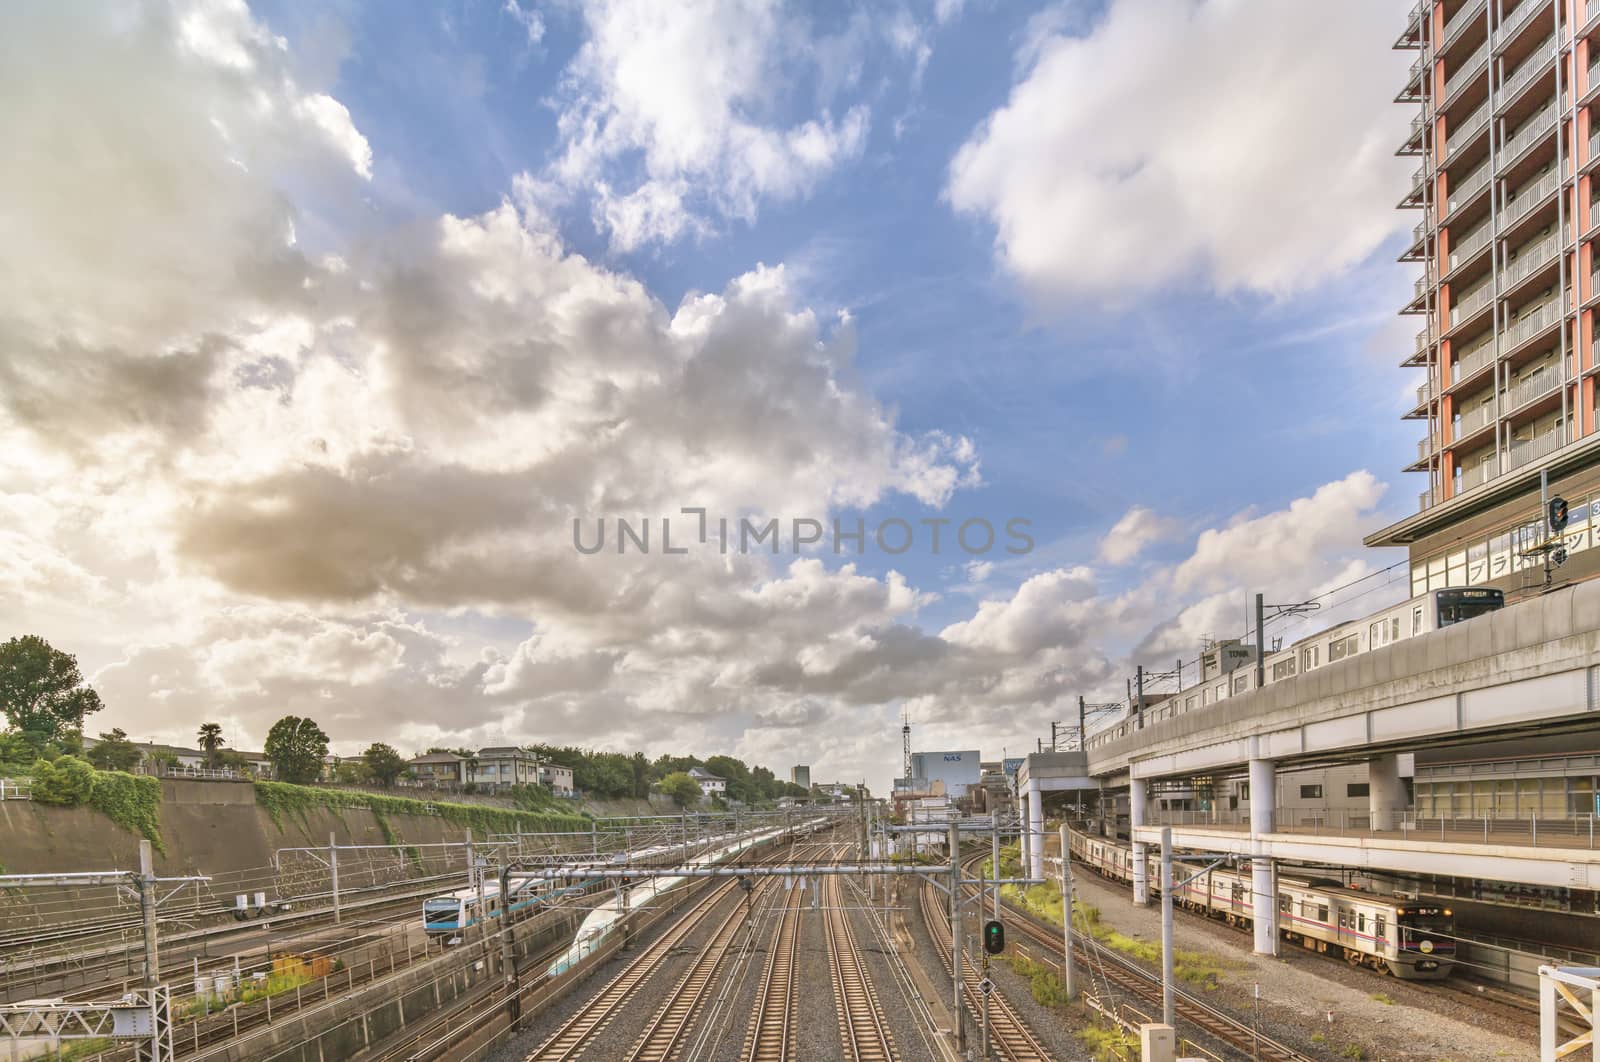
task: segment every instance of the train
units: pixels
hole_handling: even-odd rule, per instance
[[[1264,685],[1285,681],[1333,663],[1387,646],[1403,639],[1440,629],[1504,607],[1504,592],[1495,588],[1459,587],[1432,591],[1360,619],[1349,621],[1265,654],[1263,662]],[[1144,726],[1219,703],[1257,688],[1253,647],[1237,642],[1222,642],[1202,656],[1201,680],[1145,708]],[[1118,723],[1094,733],[1087,741],[1090,748],[1123,738],[1140,725],[1131,712]]]
[[[1456,941],[1452,910],[1436,903],[1384,896],[1326,881],[1277,876],[1277,914],[1280,935],[1308,949],[1407,980],[1441,980],[1448,977],[1454,965]],[[1237,926],[1252,926],[1254,910],[1250,866],[1205,868],[1205,864],[1174,860],[1174,905]],[[1108,879],[1132,884],[1132,847],[1071,830],[1072,857]],[[1147,880],[1153,893],[1159,893],[1159,854],[1150,851]]]

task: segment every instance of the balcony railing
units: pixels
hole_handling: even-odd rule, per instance
[[[1453,151],[1455,147],[1466,142],[1488,123],[1492,111],[1489,102],[1485,101],[1477,110],[1457,124],[1446,129],[1447,149]]]
[[[1458,383],[1474,375],[1494,359],[1495,353],[1492,334],[1486,334],[1483,339],[1461,352],[1455,363],[1451,379]]]
[[[1414,299],[1422,299],[1431,289],[1433,282],[1432,268],[1425,270],[1423,275],[1414,281]]]
[[[1534,50],[1503,84],[1496,98],[1497,104],[1502,105],[1514,98],[1521,89],[1538,74],[1549,68],[1554,54],[1547,49],[1553,46],[1554,39],[1553,35],[1537,45]]]
[[[1419,494],[1419,511],[1425,510],[1431,506],[1432,502],[1432,498],[1431,491],[1424,491]]]
[[[1449,208],[1455,210],[1468,201],[1487,185],[1492,175],[1489,166],[1486,162],[1456,185],[1451,186],[1448,202]]]
[[[1600,0],[1588,0],[1586,7],[1585,20],[1591,20],[1600,15]]]
[[[1541,368],[1507,390],[1504,407],[1508,411],[1514,411],[1558,389],[1561,383],[1561,376],[1558,365],[1552,364]]]
[[[1485,222],[1458,243],[1451,241],[1450,267],[1454,269],[1488,244],[1493,236],[1493,227]]]
[[[1561,173],[1559,168],[1551,171],[1533,185],[1522,190],[1511,200],[1501,212],[1500,221],[1501,230],[1507,228],[1545,198],[1555,191],[1561,182]]]
[[[1461,65],[1446,81],[1443,94],[1443,99],[1449,99],[1461,88],[1484,73],[1484,66],[1489,54],[1489,46],[1487,41],[1466,60]]]
[[[1458,439],[1463,438],[1489,424],[1494,420],[1495,405],[1491,400],[1464,413],[1458,418],[1454,428],[1454,437]]]
[[[1517,257],[1509,263],[1505,271],[1503,286],[1509,288],[1555,260],[1558,246],[1558,233],[1553,233],[1534,244],[1522,248]]]
[[[1417,388],[1417,404],[1420,406],[1427,404],[1432,399],[1432,386],[1431,381],[1426,381]]]
[[[1531,439],[1511,442],[1508,453],[1508,463],[1511,468],[1516,468],[1552,453],[1565,443],[1564,432],[1561,428],[1555,428]]]
[[[1433,334],[1431,327],[1420,330],[1416,337],[1416,352],[1420,354],[1425,351],[1432,342]]]
[[[1501,352],[1509,351],[1532,337],[1555,322],[1559,316],[1560,308],[1559,298],[1552,298],[1523,314],[1502,336]]]
[[[1483,19],[1485,14],[1485,5],[1472,0],[1467,3],[1445,26],[1441,41],[1441,47],[1448,45],[1474,18]]]
[[[1493,283],[1485,282],[1472,291],[1457,298],[1452,308],[1451,319],[1452,326],[1460,323],[1473,313],[1485,306],[1493,296]]]
[[[1541,140],[1547,137],[1554,128],[1560,113],[1558,105],[1552,105],[1525,124],[1522,129],[1507,142],[1500,156],[1503,165],[1512,161]]]
[[[1418,443],[1418,461],[1425,461],[1429,459],[1434,449],[1431,437],[1424,436]]]
[[[1543,0],[1524,0],[1521,4],[1507,16],[1495,32],[1495,42],[1497,47],[1505,42],[1512,35],[1525,24],[1535,11],[1541,9],[1548,11],[1551,6]]]
[[[1462,471],[1458,487],[1458,492],[1463,492],[1474,488],[1486,482],[1496,474],[1494,460],[1489,460]]]

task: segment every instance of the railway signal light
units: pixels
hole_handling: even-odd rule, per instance
[[[1548,506],[1548,521],[1551,533],[1558,534],[1567,526],[1569,518],[1569,509],[1567,501],[1563,498],[1558,496],[1550,499]]]
[[[983,936],[985,953],[993,955],[1001,954],[1005,948],[1005,934],[1003,924],[997,920],[990,920],[985,923]]]

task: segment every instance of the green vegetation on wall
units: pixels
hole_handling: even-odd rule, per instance
[[[61,756],[54,761],[38,760],[33,769],[33,798],[37,803],[70,807],[86,805],[100,812],[117,825],[150,840],[155,848],[165,854],[160,828],[161,783],[155,778],[134,775],[119,771],[97,771],[84,761],[73,756]]]
[[[257,804],[267,811],[273,822],[282,831],[286,817],[295,817],[305,824],[308,811],[318,808],[339,809],[364,808],[373,813],[388,843],[398,843],[387,821],[388,816],[435,816],[459,827],[472,829],[477,836],[522,831],[570,832],[589,829],[588,820],[580,816],[535,812],[435,801],[431,802],[357,792],[341,791],[277,782],[262,781],[254,783]]]

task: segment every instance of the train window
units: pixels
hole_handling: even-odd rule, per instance
[[[1391,618],[1390,623],[1390,641],[1397,641],[1400,637],[1401,622],[1400,617],[1396,616]]]
[[[1340,928],[1347,928],[1347,912],[1341,909],[1338,914],[1338,923]]]
[[[1386,940],[1386,916],[1382,914],[1375,915],[1374,926],[1374,936],[1381,941]]]
[[[1295,675],[1297,660],[1292,656],[1287,659],[1274,663],[1272,677],[1275,682]]]
[[[1412,635],[1420,634],[1423,629],[1423,615],[1424,611],[1421,606],[1413,607],[1412,618]]]
[[[1358,931],[1364,933],[1366,930],[1366,917],[1365,913],[1359,913],[1357,919],[1357,927]]]
[[[1352,634],[1342,638],[1330,641],[1329,646],[1328,659],[1330,663],[1351,656],[1356,655],[1359,651],[1359,634]]]
[[[1301,657],[1301,666],[1303,671],[1308,671],[1320,665],[1320,645],[1313,645],[1302,648]]]
[[[1280,913],[1287,914],[1292,914],[1292,899],[1290,895],[1286,893],[1279,894],[1278,903]]]
[[[1327,924],[1329,916],[1329,907],[1325,904],[1320,904],[1318,910],[1318,921]]]
[[[1323,797],[1323,786],[1319,784],[1313,785],[1301,785],[1299,788],[1301,799],[1319,799]]]
[[[1233,681],[1232,692],[1238,694],[1246,691],[1249,687],[1250,674],[1242,674],[1235,677]]]

